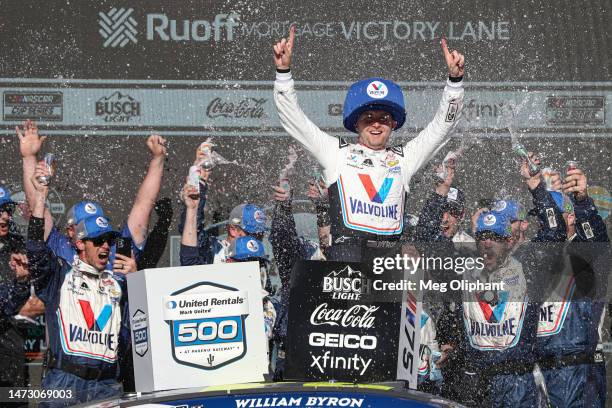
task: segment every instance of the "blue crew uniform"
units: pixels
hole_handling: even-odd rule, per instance
[[[561,296],[544,303],[541,308],[536,349],[546,386],[550,403],[556,407],[605,407],[606,391],[605,365],[601,351],[596,349],[600,339],[599,333],[605,302],[601,300],[597,302],[597,295],[592,295],[594,287],[600,286],[602,278],[607,283],[606,266],[601,264],[609,262],[609,240],[604,223],[590,198],[580,201],[574,201],[575,226],[576,232],[567,246],[563,264],[566,269],[558,272],[556,283],[557,290],[553,293]],[[585,243],[601,243],[591,245]]]

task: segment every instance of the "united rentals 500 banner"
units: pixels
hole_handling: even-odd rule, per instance
[[[176,268],[162,268],[140,271],[128,276],[128,288],[137,288],[130,290],[130,304],[135,378],[137,391],[149,391],[243,382],[261,381],[267,370],[267,342],[265,337],[259,271],[257,263],[235,263]]]

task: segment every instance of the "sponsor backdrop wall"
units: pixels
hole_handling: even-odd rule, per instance
[[[43,151],[56,153],[60,162],[50,198],[50,208],[60,225],[71,203],[84,197],[100,201],[116,225],[125,220],[149,159],[144,137],[154,130],[169,139],[169,153],[161,197],[166,198],[152,222],[158,233],[152,241],[164,249],[158,265],[167,266],[173,257],[163,231],[175,234],[180,209],[177,196],[199,143],[212,135],[218,153],[239,164],[215,168],[207,211],[212,223],[224,220],[232,206],[246,200],[271,205],[269,187],[282,168],[291,140],[281,128],[272,101],[273,68],[270,47],[295,22],[298,32],[293,68],[301,105],[312,120],[331,134],[348,136],[340,125],[344,93],[349,82],[376,74],[398,81],[405,91],[408,114],[407,125],[394,136],[393,143],[403,143],[416,135],[431,119],[446,75],[438,40],[443,36],[466,55],[466,103],[463,123],[448,147],[458,148],[461,138],[474,140],[460,165],[456,183],[465,190],[471,207],[478,199],[509,193],[529,202],[510,149],[509,126],[528,148],[542,151],[545,164],[561,169],[566,160],[575,159],[587,170],[591,185],[600,186],[601,202],[609,201],[612,122],[611,41],[612,1],[491,3],[482,1],[464,2],[338,2],[198,1],[116,1],[95,2],[2,2],[0,54],[2,106],[0,129],[0,179],[17,193],[21,191],[21,166],[14,126],[27,118],[37,119],[42,133],[49,136]],[[414,180],[408,210],[417,213],[432,185],[428,166]],[[305,198],[307,180],[312,174],[314,163],[301,152],[293,185],[296,198]],[[154,264],[160,251],[153,247],[149,261]],[[16,219],[23,230],[27,224],[18,213]],[[438,162],[449,149],[442,149]]]

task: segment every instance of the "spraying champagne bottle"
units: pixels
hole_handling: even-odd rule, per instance
[[[535,176],[540,170],[539,166],[533,162],[530,158],[527,150],[519,141],[514,142],[512,147],[514,152],[520,157],[526,159],[528,164],[529,170],[529,176]]]

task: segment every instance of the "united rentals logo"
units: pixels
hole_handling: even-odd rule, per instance
[[[170,326],[170,338],[174,360],[179,364],[207,370],[213,370],[239,360],[246,355],[246,328],[245,321],[249,313],[247,292],[230,287],[207,282],[202,282],[177,291],[162,299],[164,306],[164,319]]]
[[[96,102],[95,109],[95,115],[103,117],[105,122],[128,122],[134,118],[141,116],[141,103],[129,95],[117,91],[107,97],[103,97]]]
[[[113,8],[107,13],[99,12],[100,19],[98,21],[100,28],[99,32],[103,39],[103,47],[118,47],[122,48],[130,42],[136,44],[138,41],[136,37],[137,32],[136,30],[137,22],[131,15],[134,11],[133,7],[128,9],[123,8]]]

